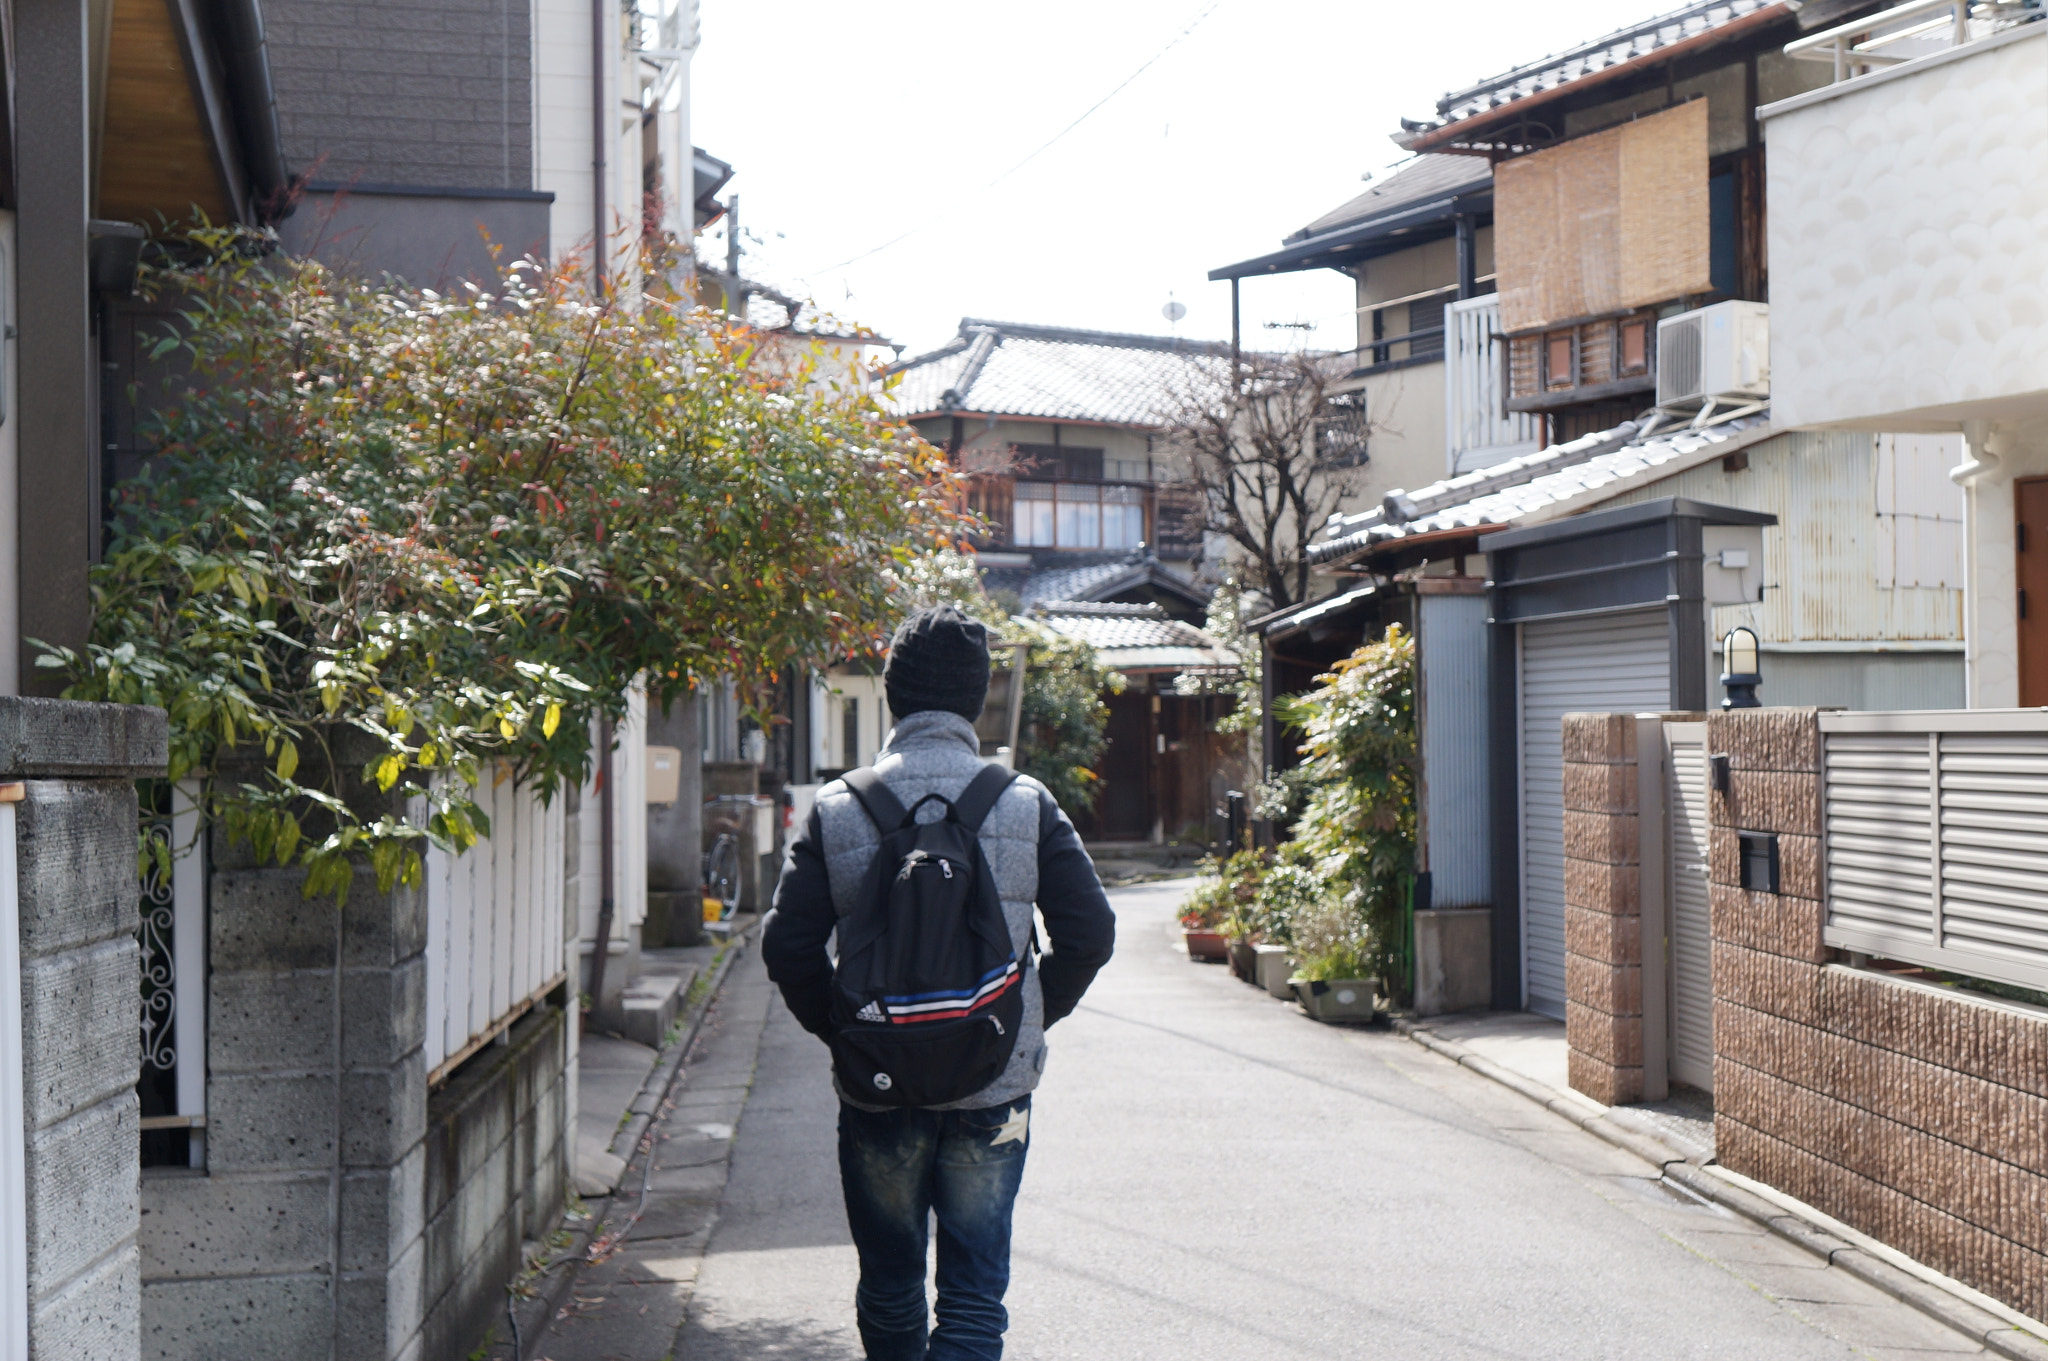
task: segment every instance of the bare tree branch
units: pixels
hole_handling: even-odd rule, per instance
[[[1160,421],[1166,446],[1186,461],[1188,475],[1202,494],[1207,530],[1227,537],[1244,558],[1246,582],[1264,595],[1272,609],[1285,608],[1306,599],[1309,587],[1308,548],[1327,519],[1358,487],[1368,432],[1361,394],[1336,390],[1346,364],[1327,355],[1249,355],[1236,362],[1220,356],[1182,370],[1184,375],[1163,397]]]

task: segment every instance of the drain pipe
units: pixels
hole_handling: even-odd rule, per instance
[[[1980,476],[1997,468],[1999,458],[1989,450],[1989,423],[1984,420],[1969,420],[1962,423],[1966,460],[1948,472],[1951,480],[1967,488]]]
[[[593,1017],[601,1013],[603,986],[615,913],[614,802],[613,723],[607,718],[600,723],[600,759],[598,783],[600,823],[600,902],[591,973],[591,992]]]
[[[606,283],[606,213],[607,131],[605,37],[607,5],[611,0],[592,0],[591,16],[592,34],[593,197],[594,227],[592,265],[593,292],[601,299]]]
[[[1965,707],[1978,708],[1976,684],[1979,665],[1977,650],[1980,631],[1975,625],[1974,610],[1981,601],[1978,580],[1980,557],[1976,533],[1964,534],[1965,564],[1964,619]],[[1998,457],[1989,450],[1989,423],[1983,420],[1970,420],[1961,423],[1965,446],[1965,460],[1949,472],[1950,479],[1964,489],[1967,504],[1966,521],[1972,528],[1977,517],[1976,479],[1998,467]]]

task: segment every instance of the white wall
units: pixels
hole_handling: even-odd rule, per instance
[[[1851,424],[1866,429],[1910,429],[1909,421],[1942,422],[2048,413],[2048,25],[2031,25],[1991,39],[1790,99],[1763,110],[1767,142],[1774,422],[1782,425]]]
[[[555,193],[550,220],[552,249],[558,259],[574,251],[589,255],[596,232],[594,212],[592,62],[592,8],[590,0],[533,0],[533,84],[535,188]],[[605,65],[604,106],[608,113],[605,182],[607,254],[636,238],[641,207],[640,59],[625,51],[620,8],[608,0],[602,5],[605,50],[614,56]]]

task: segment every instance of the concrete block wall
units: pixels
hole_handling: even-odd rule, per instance
[[[251,865],[248,851],[216,831],[211,849],[206,1168],[153,1173],[144,1183],[143,1279],[146,1355],[215,1360],[313,1354],[379,1359],[416,1353],[419,1310],[402,1304],[424,1274],[418,1211],[423,1178],[427,1091],[424,1057],[424,894],[413,888],[378,894],[366,867],[360,867],[345,907],[303,896],[301,871]]]
[[[141,987],[135,859],[138,810],[134,779],[163,774],[169,733],[162,710],[0,696],[0,781],[26,783],[15,821],[21,963],[30,1349],[38,1361],[111,1361],[138,1356],[140,1289],[138,1236],[140,1166],[138,1001]]]
[[[1709,717],[1708,751],[1731,756],[1731,790],[1712,795],[1711,887],[1714,985],[1716,1141],[1720,1161],[1733,1170],[1772,1185],[2034,1317],[2048,1315],[2048,1010],[2003,1002],[1836,961],[1823,942],[1821,735],[1812,710],[1750,710]],[[1742,890],[1733,832],[1739,828],[1779,833],[1782,893]]]
[[[430,1099],[422,1202],[425,1255],[423,1353],[426,1358],[467,1356],[502,1319],[505,1286],[521,1268],[523,1242],[544,1237],[561,1215],[568,1183],[570,1147],[565,1124],[570,1117],[565,1057],[572,1032],[563,1009],[551,1005],[529,1014],[508,1031],[505,1043],[485,1050]]]
[[[559,1006],[531,1013],[430,1092],[424,1053],[427,917],[424,887],[378,892],[367,864],[359,864],[345,906],[302,896],[302,871],[253,865],[249,852],[216,830],[210,853],[206,1168],[155,1172],[143,1182],[142,1309],[146,1357],[218,1361],[320,1356],[339,1361],[407,1361],[465,1355],[479,1344],[519,1264],[519,1245],[559,1215],[567,1173],[567,1028]],[[350,793],[373,816],[391,799],[359,788]],[[344,750],[344,768],[362,765]]]
[[[482,189],[534,189],[533,138],[532,4],[524,0],[268,0],[264,7],[267,47],[286,159],[295,172],[310,173],[316,181]]]
[[[1637,751],[1637,723],[1630,714],[1580,713],[1563,719],[1565,919],[1568,1071],[1572,1087],[1610,1106],[1640,1099],[1643,1093],[1644,1046]]]

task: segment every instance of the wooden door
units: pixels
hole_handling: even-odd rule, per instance
[[[2016,519],[2015,532],[2017,593],[2015,603],[2019,660],[2020,705],[2024,707],[2048,706],[2048,479],[2031,479],[2014,482]]]
[[[1106,697],[1110,715],[1106,730],[1107,746],[1097,768],[1101,781],[1098,803],[1097,835],[1106,841],[1143,840],[1149,837],[1152,822],[1147,779],[1151,741],[1150,696],[1133,690]]]

